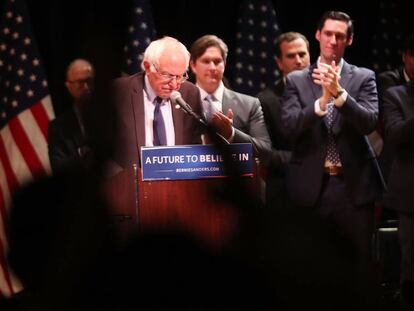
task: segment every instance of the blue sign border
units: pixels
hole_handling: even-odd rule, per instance
[[[165,180],[181,180],[211,178],[221,178],[226,177],[224,159],[214,145],[183,145],[179,146],[141,147],[141,153],[142,175],[142,181]],[[230,144],[225,146],[227,152],[231,154],[233,160],[238,164],[240,176],[253,176],[253,149],[251,143],[244,144]]]

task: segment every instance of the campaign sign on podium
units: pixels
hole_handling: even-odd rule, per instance
[[[180,146],[144,147],[141,148],[142,181],[165,180],[181,180],[211,178],[218,178],[226,176],[224,158],[222,154],[216,149],[214,145],[184,145]],[[252,144],[246,143],[241,144],[230,144],[225,146],[225,153],[231,155],[232,160],[238,164],[239,170],[241,176],[253,176],[253,151]]]

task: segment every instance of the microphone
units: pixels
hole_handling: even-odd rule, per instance
[[[193,111],[190,105],[188,105],[182,97],[180,92],[176,91],[173,91],[170,96],[170,100],[175,103],[177,103],[186,113],[191,114],[193,113]]]

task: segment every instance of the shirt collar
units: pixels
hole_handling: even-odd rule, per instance
[[[148,79],[147,75],[145,75],[144,82],[144,90],[147,95],[147,97],[150,102],[154,102],[154,101],[157,96],[155,92],[151,86]]]
[[[223,100],[224,89],[224,85],[222,81],[221,81],[217,89],[212,93],[211,94],[217,101],[222,102]],[[197,82],[196,85],[200,90],[200,94],[203,101],[209,93],[207,93]]]

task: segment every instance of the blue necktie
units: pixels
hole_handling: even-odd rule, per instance
[[[329,103],[327,107],[328,111],[327,116],[328,134],[327,153],[326,157],[333,165],[337,165],[340,161],[340,157],[337,149],[333,134],[332,129],[335,113],[333,103]]]
[[[153,128],[153,137],[154,135],[153,144],[155,146],[167,145],[166,134],[165,125],[163,117],[160,109],[162,101],[162,98],[161,98],[157,96],[154,101],[155,107],[154,111]]]

